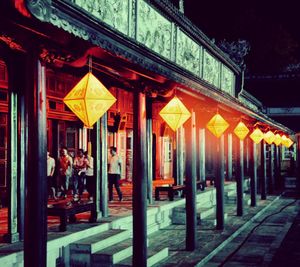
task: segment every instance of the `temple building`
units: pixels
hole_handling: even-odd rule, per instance
[[[186,250],[193,251],[197,245],[197,197],[214,188],[216,229],[225,229],[224,188],[229,184],[236,188],[237,216],[244,215],[244,193],[249,186],[250,206],[255,207],[258,198],[266,199],[268,195],[280,191],[284,184],[282,173],[293,175],[297,151],[297,140],[293,131],[265,114],[262,103],[244,89],[244,70],[217,46],[180,11],[167,0],[16,0],[0,2],[0,187],[1,249],[0,261],[10,266],[82,266],[92,266],[90,254],[82,256],[79,247],[74,244],[84,238],[96,236],[98,229],[113,231],[126,229],[132,238],[132,266],[147,266],[147,236],[157,229],[150,225],[160,221],[160,228],[171,224],[169,217],[178,203],[185,203],[186,237]],[[67,199],[49,200],[47,186],[47,150],[56,162],[55,178],[59,176],[58,163],[61,148],[67,148],[68,155],[74,159],[79,149],[86,151],[94,160],[95,197],[89,199],[85,193],[77,204],[69,193]],[[108,224],[105,220],[113,215],[108,196],[108,164],[111,146],[116,148],[122,163],[120,185],[123,196],[123,202],[114,201],[114,207],[129,203],[132,211],[128,228],[117,223]],[[74,232],[67,232],[75,215],[89,211],[90,219]],[[162,196],[166,194],[169,205],[164,215],[149,215],[149,206],[160,205]],[[49,237],[49,216],[56,216],[59,226],[55,236]],[[6,247],[22,243],[21,249],[7,252]],[[68,96],[75,86],[79,88],[69,99],[74,102],[68,105]],[[97,88],[101,88],[100,95],[95,94]],[[82,82],[86,74],[92,76]]]

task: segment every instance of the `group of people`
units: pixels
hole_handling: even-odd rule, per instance
[[[63,147],[60,151],[60,155],[57,161],[58,168],[57,169],[57,175],[55,175],[56,165],[54,158],[53,159],[47,151],[47,173],[48,195],[55,199],[59,197],[66,198],[69,189],[72,192],[74,200],[79,200],[85,188],[88,191],[90,199],[93,199],[95,192],[95,186],[93,166],[93,158],[88,153],[83,151],[83,149],[79,149],[77,152],[77,156],[73,159],[68,153],[67,148]]]
[[[90,200],[93,200],[95,195],[96,183],[94,176],[94,166],[93,157],[81,149],[77,150],[77,155],[74,159],[69,155],[66,146],[60,149],[60,155],[57,161],[58,168],[57,169],[57,175],[55,175],[56,167],[55,159],[51,157],[49,152],[47,152],[47,174],[48,196],[56,199],[59,197],[66,198],[68,191],[72,193],[74,201],[79,201],[85,189],[87,190]],[[120,201],[122,202],[123,196],[119,186],[122,163],[121,158],[117,155],[117,151],[116,147],[110,147],[110,156],[108,160],[108,177],[109,201],[113,201],[113,186],[115,186]]]

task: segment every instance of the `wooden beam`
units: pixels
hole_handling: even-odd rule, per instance
[[[8,138],[8,158],[7,162],[8,172],[8,195],[9,199],[8,210],[8,232],[5,236],[5,240],[10,243],[13,243],[19,241],[18,224],[18,211],[17,213],[18,205],[18,197],[16,197],[18,180],[17,174],[18,158],[18,123],[17,119],[18,107],[18,96],[13,87],[10,92],[9,103],[9,109]]]
[[[184,130],[182,126],[176,131],[176,173],[176,181],[175,181],[177,185],[182,185],[183,183],[184,168],[183,163],[183,138]]]
[[[267,173],[266,151],[266,144],[264,140],[262,140],[261,143],[261,164],[260,169],[261,173],[260,177],[260,181],[261,189],[260,187],[261,193],[261,199],[264,200],[265,200],[267,196],[266,195],[266,183]]]
[[[152,195],[153,177],[153,157],[152,148],[153,144],[152,131],[152,98],[148,97],[146,99],[146,132],[147,138],[146,136],[147,144],[147,196],[149,204],[153,203]]]
[[[215,185],[216,187],[216,217],[217,223],[216,228],[220,230],[224,229],[224,164],[225,166],[224,157],[224,133],[219,139],[217,145],[217,152],[216,167],[217,165]]]
[[[192,112],[192,116],[189,122],[190,123],[186,123],[188,128],[186,131],[186,181],[186,242],[186,250],[191,251],[195,250],[197,246],[197,235],[196,228],[197,224],[196,213],[196,156],[196,123],[195,112]]]
[[[147,159],[146,155],[147,151],[146,130],[146,110],[145,95],[139,92],[134,92],[133,111],[133,187],[133,266],[147,267],[147,219],[146,215],[147,209]]]
[[[257,159],[256,154],[257,146],[254,142],[250,141],[249,143],[251,148],[250,151],[250,160],[249,164],[250,172],[250,188],[251,200],[251,204],[249,204],[253,207],[255,207],[257,203],[256,197],[257,193]]]
[[[228,143],[227,144],[227,178],[230,182],[232,179],[232,170],[233,170],[232,166],[232,162],[233,146],[232,148],[233,144],[232,135],[231,133],[228,133],[227,138]]]
[[[24,251],[24,267],[31,267],[46,266],[47,224],[47,173],[47,138],[46,111],[46,69],[36,57],[31,57],[27,66],[29,81],[26,93],[26,102],[28,121],[28,177],[26,185],[27,192],[26,197],[25,224]]]
[[[274,146],[276,145],[272,144],[271,144],[269,148],[269,156],[268,167],[269,171],[268,180],[268,192],[269,194],[273,194],[274,192]]]
[[[205,181],[206,179],[206,175],[205,170],[206,172],[205,165],[205,145],[206,141],[205,136],[205,128],[200,128],[199,131],[199,173],[200,181]]]
[[[101,140],[99,150],[101,155],[99,155],[100,163],[100,179],[99,184],[101,192],[100,193],[100,209],[102,213],[102,216],[105,217],[109,216],[108,201],[108,168],[107,170],[108,164],[108,152],[107,145],[108,126],[107,122],[108,116],[107,112],[101,117],[100,122],[100,129],[99,133],[101,133],[101,139],[99,135],[97,138]]]
[[[239,147],[237,155],[237,163],[236,172],[237,200],[237,216],[243,216],[244,212],[244,142],[243,140],[239,140]]]

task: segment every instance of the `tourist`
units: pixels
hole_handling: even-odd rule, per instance
[[[68,155],[67,149],[68,148],[64,147],[60,150],[59,165],[59,171],[58,188],[61,192],[61,196],[64,198],[66,198],[67,191],[69,188],[70,180],[72,176],[72,161],[73,163],[72,157]]]
[[[118,194],[119,200],[122,201],[122,192],[121,192],[119,184],[121,172],[121,168],[122,162],[121,158],[117,155],[117,151],[116,147],[112,147],[114,146],[110,147],[110,152],[111,156],[108,161],[108,175],[109,195],[109,201],[113,201],[113,184]]]

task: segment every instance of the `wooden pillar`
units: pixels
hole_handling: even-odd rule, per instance
[[[281,190],[281,171],[280,164],[281,166],[280,152],[280,148],[279,146],[275,146],[275,155],[274,162],[275,172],[275,177],[274,182],[276,191],[277,190]]]
[[[176,169],[176,176],[177,180],[176,181],[175,180],[176,184],[181,185],[183,184],[184,168],[183,163],[183,142],[184,144],[183,136],[184,130],[182,126],[176,131],[176,162],[177,160]]]
[[[261,173],[260,177],[261,187],[261,199],[264,200],[266,199],[266,181],[267,175],[266,170],[267,172],[266,152],[266,144],[264,140],[262,140],[261,143],[261,167],[260,169]]]
[[[274,144],[271,144],[270,146],[269,153],[268,170],[269,168],[268,183],[268,192],[269,194],[273,194],[274,192]]]
[[[239,147],[237,157],[237,168],[236,172],[237,200],[237,216],[243,216],[244,210],[244,142],[243,140],[239,140]]]
[[[216,217],[217,223],[216,228],[220,230],[224,229],[224,164],[225,166],[224,157],[224,133],[219,139],[217,143],[216,168],[217,168],[216,173],[216,179],[215,183],[216,187]]]
[[[203,182],[206,180],[205,165],[205,132],[205,128],[200,128],[199,131],[199,173],[200,181],[204,181]]]
[[[251,203],[250,205],[254,207],[256,206],[257,185],[257,156],[256,154],[257,148],[255,143],[250,141],[249,143],[251,148],[249,152],[250,152],[250,160],[249,164],[250,172],[250,189],[251,199]]]
[[[246,144],[245,159],[245,170],[246,176],[250,176],[250,159],[251,157],[250,152],[252,151],[250,147],[250,143],[253,142],[248,138],[245,139]]]
[[[148,97],[146,99],[146,130],[147,150],[147,193],[148,203],[151,204],[153,203],[153,196],[152,198],[153,190],[153,160],[152,162],[153,157],[152,148],[153,144],[152,133],[152,98]]]
[[[17,117],[18,111],[17,104],[17,93],[15,92],[15,88],[11,88],[10,92],[9,101],[9,108],[8,139],[8,158],[7,162],[8,172],[8,196],[9,200],[8,209],[8,232],[4,239],[8,242],[11,243],[19,241],[18,224],[18,210],[17,212],[18,205],[17,201],[18,199],[17,195],[18,181],[17,173],[18,161],[18,124]]]
[[[27,193],[26,198],[25,223],[24,252],[24,267],[33,267],[46,266],[47,222],[47,171],[47,148],[46,105],[46,69],[36,57],[32,58],[31,64],[27,68],[28,72],[29,82],[27,87],[26,98],[28,122],[28,178],[26,184]]]
[[[227,140],[228,141],[227,146],[227,178],[230,182],[232,179],[232,166],[233,150],[233,145],[232,134],[230,133],[228,133]]]
[[[27,124],[26,120],[25,99],[24,95],[19,97],[19,132],[18,137],[19,141],[18,160],[18,173],[19,177],[18,186],[18,225],[19,239],[24,241],[24,237],[25,203],[25,181],[26,177],[27,155],[27,130],[26,126]]]
[[[98,120],[94,125],[91,133],[92,143],[92,156],[94,160],[94,171],[95,187],[94,204],[95,206],[90,219],[94,222],[99,221],[99,220],[102,216],[102,201],[103,194],[102,189],[103,191],[102,184],[102,172],[103,170],[101,169],[102,165],[102,159],[105,155],[102,154],[103,151],[101,150],[100,139],[100,120]]]
[[[196,155],[196,131],[195,112],[192,112],[192,116],[190,120],[187,124],[188,129],[186,131],[187,136],[186,141],[186,250],[191,251],[195,250],[197,246],[197,239],[196,228],[197,224],[196,211]]]
[[[108,164],[108,150],[107,139],[108,135],[107,116],[107,111],[101,118],[98,133],[101,134],[101,139],[99,135],[98,135],[97,139],[101,141],[99,145],[99,150],[100,154],[99,156],[100,162],[98,163],[99,165],[100,170],[99,187],[101,191],[100,192],[100,208],[103,217],[108,217],[109,215],[108,202],[108,169],[107,170]]]
[[[138,266],[142,267],[147,266],[147,219],[146,215],[147,209],[147,161],[146,152],[147,154],[146,129],[146,110],[145,95],[138,92],[134,92],[133,111],[133,187],[133,266]]]

